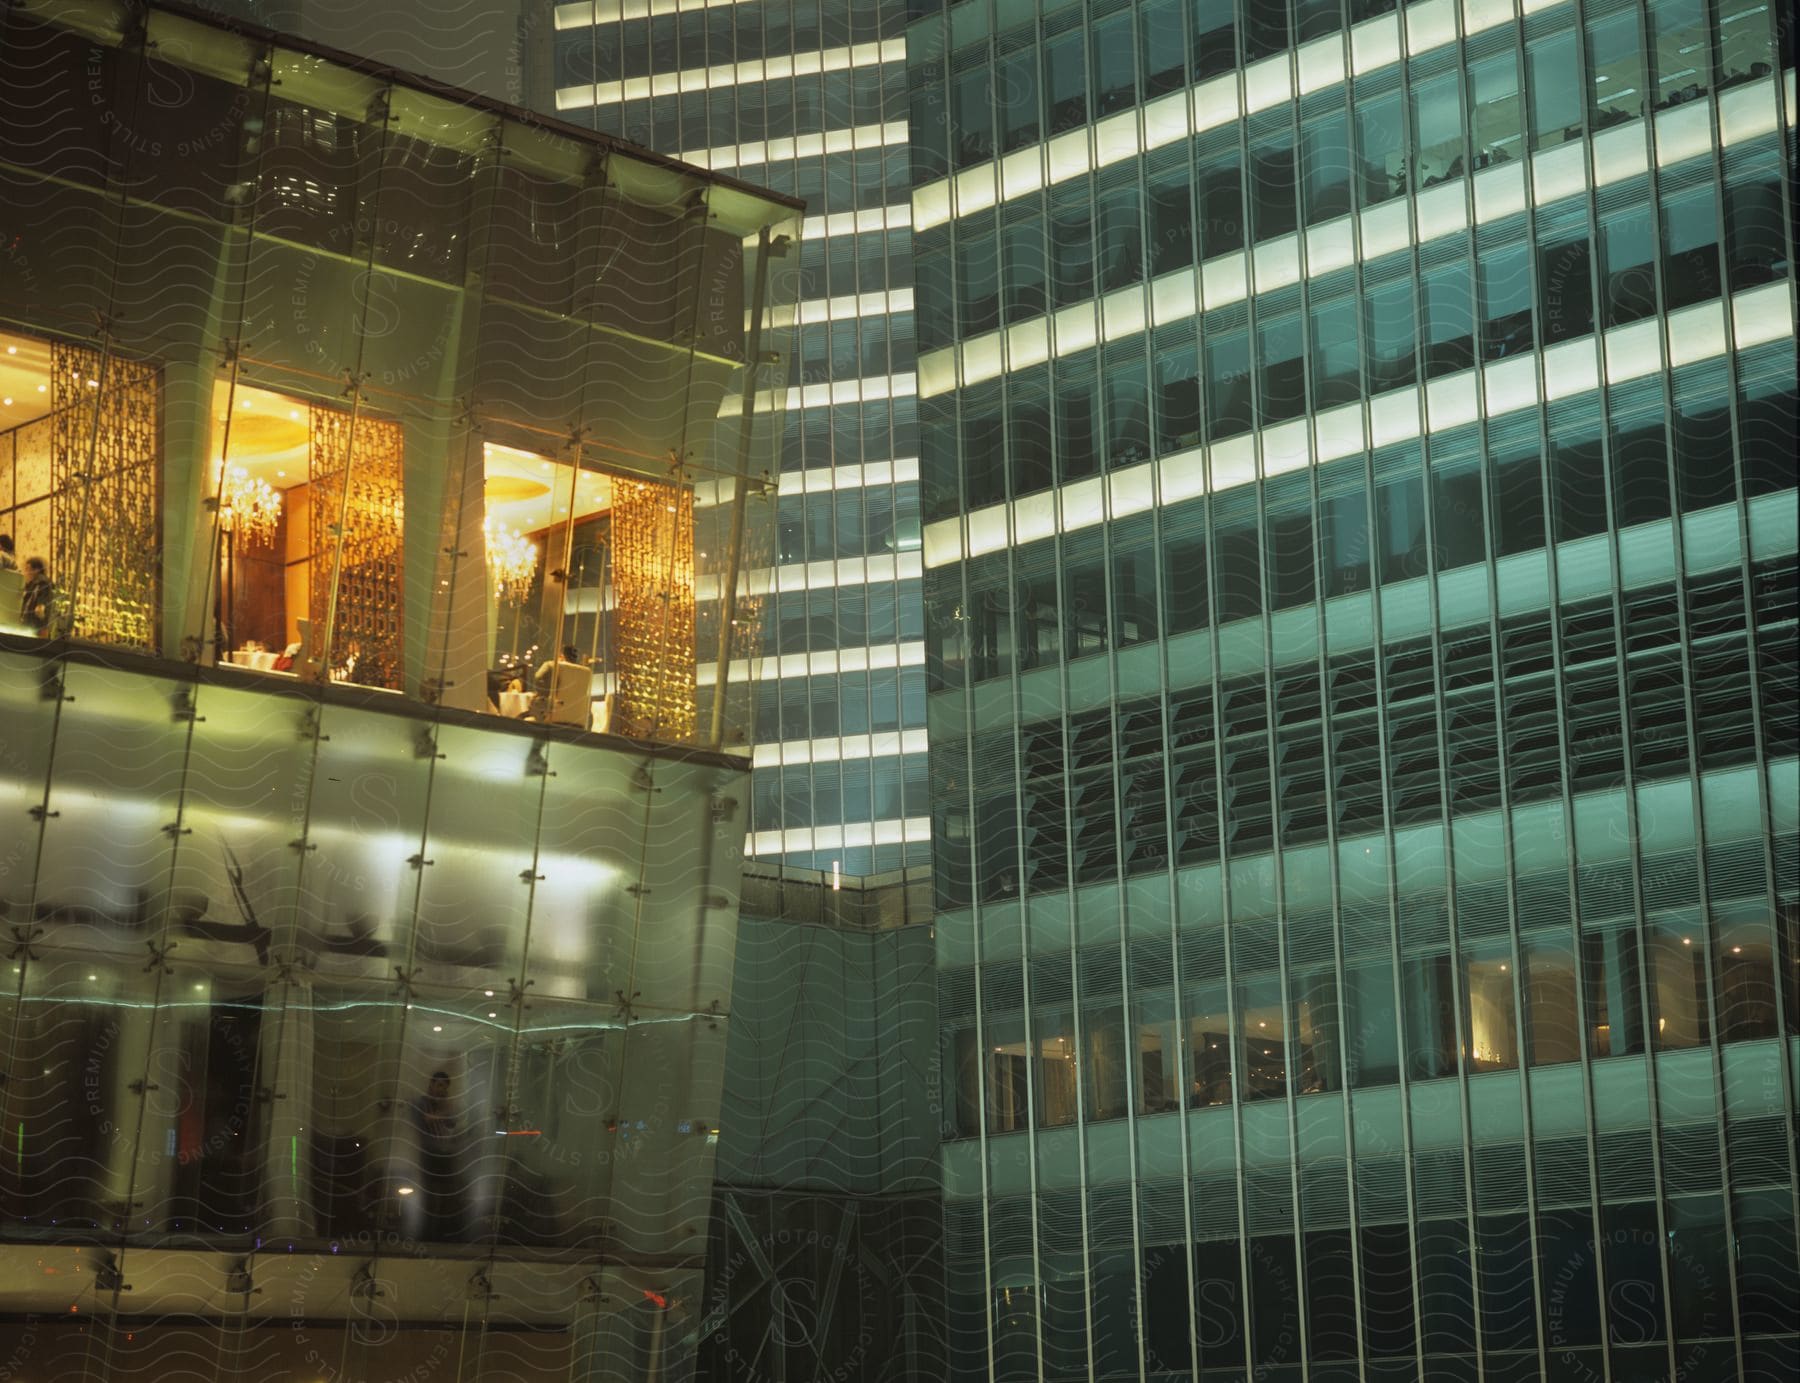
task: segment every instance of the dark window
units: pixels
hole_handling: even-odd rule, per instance
[[[1411,278],[1399,278],[1386,283],[1370,283],[1366,286],[1364,300],[1364,328],[1370,392],[1375,393],[1413,383],[1416,377],[1415,351],[1416,329]]]
[[[1665,1208],[1668,1235],[1677,1248],[1673,1254],[1683,1267],[1671,1299],[1676,1339],[1689,1341],[1722,1334],[1721,1322],[1731,1319],[1731,1254],[1726,1235],[1724,1202],[1717,1193],[1703,1195],[1670,1197]]]
[[[1188,266],[1194,262],[1193,227],[1193,203],[1186,161],[1168,172],[1152,173],[1149,182],[1148,197],[1150,273],[1155,276]]]
[[[1098,549],[1097,534],[1080,535],[1091,542],[1070,541],[1065,547],[1061,564],[1064,625],[1064,655],[1072,659],[1106,651],[1108,642],[1105,563]]]
[[[1412,1283],[1411,1232],[1405,1223],[1386,1225],[1365,1225],[1361,1230],[1364,1302],[1363,1317],[1369,1354],[1379,1357],[1409,1355],[1415,1352],[1416,1331]]]
[[[1193,74],[1196,81],[1234,70],[1237,65],[1235,0],[1188,0],[1192,18],[1193,44]]]
[[[961,334],[968,335],[992,330],[998,325],[999,273],[997,236],[992,229],[981,230],[967,222],[957,245],[957,295]]]
[[[1356,402],[1361,394],[1360,366],[1361,352],[1358,334],[1358,308],[1355,300],[1349,296],[1323,301],[1315,298],[1310,309],[1314,408],[1320,410]]]
[[[1100,292],[1111,292],[1138,281],[1142,276],[1141,198],[1134,171],[1129,180],[1103,189],[1096,199],[1099,234]]]
[[[1395,1084],[1399,1077],[1397,1028],[1395,1018],[1394,980],[1391,963],[1381,960],[1346,964],[1346,1029],[1358,1035],[1347,1051],[1351,1087],[1360,1089]],[[1334,731],[1334,756],[1337,760],[1339,815],[1354,821],[1367,815],[1362,812],[1349,813],[1344,798],[1345,772],[1353,767],[1378,785],[1380,776],[1378,747],[1369,731]],[[1373,820],[1367,824],[1380,824],[1379,786],[1373,793]],[[1369,802],[1369,795],[1358,793],[1358,801]],[[1349,754],[1356,756],[1354,765],[1344,762]]]
[[[1016,372],[1009,381],[1009,436],[1012,459],[1012,489],[1015,496],[1049,488],[1054,482],[1047,368],[1040,365],[1029,370]],[[911,540],[918,542],[915,530]]]
[[[1424,374],[1427,379],[1467,368],[1473,364],[1474,317],[1471,302],[1471,280],[1467,262],[1458,262],[1431,270],[1421,276],[1422,311],[1424,327]]]
[[[1206,399],[1209,438],[1215,441],[1247,431],[1252,427],[1249,348],[1248,338],[1244,330],[1239,329],[1208,340],[1205,349],[1206,371]]]
[[[1244,216],[1240,157],[1234,149],[1203,160],[1198,169],[1199,227],[1200,254],[1206,258],[1244,248]]]
[[[1587,1002],[1589,1056],[1597,1058],[1641,1052],[1645,1048],[1641,1010],[1643,991],[1636,929],[1630,925],[1600,930],[1584,928],[1581,936],[1583,984]],[[1615,726],[1619,720],[1616,689],[1610,707]],[[1619,758],[1616,752],[1611,755],[1614,782],[1618,775]],[[1613,680],[1609,671],[1606,680]]]
[[[1244,48],[1246,62],[1282,51],[1289,43],[1287,4],[1283,3],[1246,4]]]
[[[1430,472],[1436,565],[1439,570],[1449,570],[1485,560],[1486,550],[1482,500],[1482,474],[1478,456],[1471,453],[1465,457],[1434,463]]]
[[[1180,0],[1140,0],[1137,10],[1145,100],[1179,89],[1185,84],[1184,35]]]
[[[1523,1285],[1531,1281],[1534,1256],[1528,1217],[1522,1214],[1482,1214],[1477,1219],[1477,1280],[1480,1293],[1483,1341],[1490,1352],[1533,1351],[1537,1345],[1534,1293]],[[1528,1359],[1531,1375],[1536,1373],[1536,1360]],[[1522,1201],[1522,1188],[1515,1191]]]
[[[1259,242],[1293,232],[1296,228],[1295,184],[1295,158],[1292,133],[1283,133],[1256,141],[1250,148],[1250,189],[1253,208],[1253,238]]]
[[[1800,1328],[1800,1308],[1791,1289],[1796,1277],[1795,1225],[1789,1189],[1742,1192],[1733,1198],[1733,1220],[1737,1243],[1737,1277],[1740,1320],[1745,1334],[1791,1334]]]
[[[995,63],[995,92],[999,112],[1001,152],[1007,152],[1037,141],[1042,131],[1038,103],[1038,55],[1033,46],[998,57]]]
[[[1198,356],[1192,338],[1177,338],[1168,344],[1158,343],[1155,361],[1156,387],[1156,432],[1158,450],[1161,454],[1176,451],[1197,444],[1200,434],[1200,396],[1198,374]]]
[[[1599,1342],[1599,1301],[1597,1281],[1597,1259],[1591,1212],[1582,1208],[1541,1212],[1538,1218],[1538,1248],[1543,1282],[1558,1285],[1557,1343],[1565,1347],[1596,1346]]]
[[[1320,545],[1326,597],[1337,596],[1367,589],[1369,582],[1369,553],[1368,510],[1363,459],[1355,458],[1320,467],[1318,480]]]
[[[1092,87],[1095,118],[1123,109],[1132,104],[1135,98],[1135,59],[1131,11],[1125,10],[1093,22],[1089,27],[1092,43]]]
[[[1338,31],[1342,27],[1343,19],[1338,0],[1294,0],[1295,22],[1295,42],[1300,43]]]
[[[1104,374],[1106,405],[1106,465],[1114,468],[1150,458],[1150,448],[1147,388],[1147,368],[1141,352],[1141,337],[1117,347],[1107,347]]]
[[[1216,500],[1214,512],[1220,622],[1259,616],[1262,608],[1260,545],[1256,513],[1256,497],[1252,494],[1236,492]]]
[[[1005,225],[1001,234],[1003,257],[1003,318],[1008,323],[1043,314],[1047,308],[1045,257],[1042,215],[1034,215]]]
[[[1582,232],[1541,247],[1538,260],[1540,309],[1543,326],[1543,345],[1547,346],[1592,333],[1593,327],[1593,293],[1590,270],[1591,250],[1586,234]]]
[[[1640,523],[1666,518],[1670,512],[1669,453],[1667,429],[1660,406],[1653,411],[1636,412],[1626,417],[1612,417],[1612,473],[1616,522],[1621,529]]]
[[[1244,1299],[1242,1284],[1240,1241],[1233,1239],[1207,1242],[1196,1245],[1193,1254],[1194,1301],[1193,1318],[1195,1335],[1210,1366],[1241,1366],[1245,1360],[1243,1319]],[[1788,1256],[1791,1260],[1791,1229],[1788,1235]],[[1226,13],[1230,14],[1230,0],[1225,0]]]
[[[1407,190],[1403,109],[1400,94],[1396,91],[1366,96],[1359,91],[1354,106],[1362,204],[1366,206],[1377,204]]]
[[[1559,543],[1583,538],[1604,532],[1607,524],[1607,486],[1602,439],[1596,419],[1558,432],[1552,442],[1555,507],[1555,538]]]
[[[1312,537],[1313,525],[1311,507],[1303,499],[1300,504],[1271,509],[1267,520],[1268,538],[1269,603],[1271,610],[1280,610],[1312,602],[1315,598]]]
[[[1094,357],[1089,352],[1082,357],[1058,362],[1055,384],[1058,428],[1057,451],[1061,476],[1065,482],[1092,474],[1099,468],[1099,422],[1098,389]]]
[[[971,509],[1003,500],[1005,496],[1005,472],[1000,381],[993,380],[966,391],[962,400],[962,454],[966,502]]]
[[[1205,627],[1209,624],[1207,544],[1204,507],[1197,506],[1185,511],[1181,509],[1164,511],[1161,548],[1166,602],[1165,623],[1167,633],[1173,635]]]
[[[1453,987],[1453,961],[1447,953],[1410,957],[1403,961],[1408,1071],[1414,1079],[1429,1080],[1454,1074],[1457,1062],[1456,1020],[1457,1008]]]
[[[1249,1255],[1252,1341],[1254,1362],[1261,1366],[1300,1365],[1300,1308],[1293,1239],[1279,1236],[1264,1236],[1253,1241]]]
[[[1773,369],[1753,369],[1740,365],[1739,432],[1746,495],[1750,497],[1794,489],[1797,406],[1794,362],[1791,354],[1784,360],[1778,360]]]
[[[1346,114],[1339,110],[1305,122],[1302,132],[1304,162],[1304,192],[1306,223],[1311,225],[1348,213],[1351,208],[1351,179]]]
[[[1378,480],[1376,488],[1376,526],[1378,537],[1379,580],[1383,584],[1425,574],[1427,570],[1426,529],[1422,478],[1415,463],[1409,471]]]
[[[1112,535],[1111,572],[1111,627],[1114,646],[1123,647],[1152,640],[1158,636],[1155,565],[1149,523],[1143,522],[1114,528]]]
[[[1077,186],[1067,190],[1054,189],[1051,216],[1052,289],[1055,306],[1060,308],[1089,299],[1094,295],[1093,275],[1092,212],[1089,206],[1085,187]],[[1079,197],[1064,203],[1062,197],[1071,193]]]
[[[1778,157],[1760,152],[1743,160],[1727,154],[1725,209],[1727,275],[1733,291],[1776,280],[1786,272],[1792,256],[1784,231]]]
[[[1265,426],[1304,414],[1306,405],[1302,323],[1298,311],[1263,318],[1258,327],[1259,363],[1261,374],[1261,421]]]
[[[1676,377],[1674,449],[1678,500],[1683,514],[1733,501],[1736,494],[1735,468],[1729,412],[1724,393],[1724,371],[1701,370],[1686,371]]]
[[[1512,244],[1480,253],[1478,267],[1482,329],[1482,360],[1489,361],[1511,356],[1531,349],[1533,344],[1529,248],[1523,245]]]
[[[1609,328],[1651,316],[1656,310],[1655,233],[1647,208],[1631,207],[1603,218],[1600,229],[1603,324]]]
[[[1472,1356],[1476,1348],[1473,1312],[1469,1308],[1473,1290],[1473,1276],[1467,1225],[1460,1219],[1432,1219],[1419,1222],[1416,1239],[1420,1295],[1419,1314],[1424,1337],[1423,1348],[1427,1357]]]
[[[1667,311],[1720,296],[1721,282],[1718,248],[1718,202],[1714,184],[1709,180],[1694,188],[1662,197],[1663,228],[1664,296]]]
[[[1087,120],[1087,76],[1082,43],[1083,33],[1077,29],[1047,40],[1043,43],[1044,80],[1049,110],[1049,133],[1054,135],[1079,127]]]

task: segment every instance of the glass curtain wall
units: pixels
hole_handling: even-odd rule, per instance
[[[908,38],[921,357],[922,478],[952,1376],[971,1378],[1777,1378],[1800,1366],[1800,1318],[1767,1287],[1795,1274],[1800,761],[1796,755],[1792,36],[1768,6],[1683,4],[1071,3],[1031,6],[918,4]],[[1055,264],[1056,295],[996,321],[987,249]]]
[[[721,617],[720,587],[739,591],[772,535],[772,496],[753,498],[749,481],[779,436],[779,398],[743,360],[782,352],[769,266],[798,230],[788,208],[751,190],[381,80],[309,54],[152,14],[168,45],[111,32],[102,13],[74,5],[54,24],[18,19],[8,56],[14,94],[42,91],[50,115],[36,137],[15,122],[15,270],[6,277],[6,474],[1,515],[51,591],[8,625],[213,666],[384,689],[417,701],[593,728],[616,710],[620,731],[654,741],[742,745],[752,702],[743,678],[761,602]],[[77,60],[83,29],[95,30],[91,104],[55,84]],[[553,671],[565,645],[578,650],[569,672]]]
[[[671,1375],[692,1359],[716,1137],[748,764],[739,754],[758,601],[740,592],[773,516],[749,479],[771,464],[780,400],[756,363],[782,347],[765,260],[797,232],[793,204],[594,138],[553,131],[263,35],[222,30],[183,12],[73,3],[8,9],[0,23],[0,197],[9,220],[0,283],[0,518],[27,571],[4,573],[0,732],[0,910],[11,941],[0,1011],[7,1157],[0,1159],[0,1350],[27,1374],[108,1380],[199,1368],[210,1377]],[[512,640],[552,669],[510,692]]]

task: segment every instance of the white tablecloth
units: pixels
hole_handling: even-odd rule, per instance
[[[499,708],[503,715],[515,718],[522,717],[529,712],[533,694],[526,692],[501,691],[499,695]]]

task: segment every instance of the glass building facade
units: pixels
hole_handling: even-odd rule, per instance
[[[1781,1379],[1800,1371],[1795,1150],[1800,993],[1800,771],[1797,765],[1793,29],[1760,2],[974,0],[917,6],[908,34],[928,684],[951,1376],[1000,1379]]]
[[[60,0],[0,9],[0,525],[24,570],[0,562],[0,1055],[0,1373],[19,1379],[672,1378],[691,1369],[698,1333],[749,779],[749,667],[766,604],[749,586],[773,536],[779,362],[789,337],[768,265],[799,232],[799,204],[589,132],[559,127],[260,30],[223,27],[184,9]]]
[[[699,1343],[696,1378],[712,1383],[777,1378],[892,1383],[945,1376],[941,1203],[936,1193],[936,1013],[928,870],[839,882],[787,866],[750,866],[744,872],[707,1264],[706,1325]]]
[[[855,877],[924,863],[929,839],[918,490],[918,451],[902,0],[588,0],[553,5],[542,0],[553,21],[557,114],[799,198],[808,204],[797,253],[785,258],[798,345],[789,359],[775,552],[757,580],[772,594],[757,688],[755,781],[749,852],[755,858]]]

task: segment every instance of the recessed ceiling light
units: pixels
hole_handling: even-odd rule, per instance
[[[42,393],[47,392],[47,386],[42,384],[37,386],[37,392]]]
[[[14,401],[11,397],[6,397],[0,400],[0,404],[7,406],[11,406]]]
[[[17,355],[17,346],[7,346],[7,355]]]
[[[296,410],[290,410],[289,415],[290,420],[298,420],[300,416],[299,412]]]

